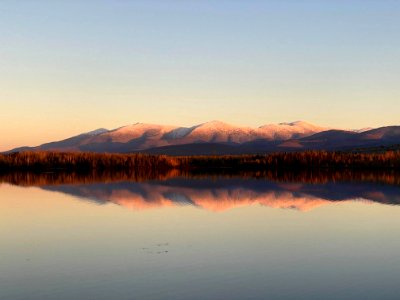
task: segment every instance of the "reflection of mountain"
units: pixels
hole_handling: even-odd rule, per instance
[[[237,207],[255,205],[260,205],[277,208],[292,208],[304,211],[327,204],[359,199],[386,204],[400,205],[400,186],[379,184],[368,182],[329,182],[321,184],[286,182],[276,182],[263,179],[217,178],[208,178],[194,179],[179,177],[163,181],[131,182],[118,182],[83,184],[73,184],[49,186],[42,186],[43,189],[60,192],[76,196],[82,199],[88,199],[100,204],[113,203],[136,210],[160,207],[183,205],[193,205],[210,211],[222,211]]]

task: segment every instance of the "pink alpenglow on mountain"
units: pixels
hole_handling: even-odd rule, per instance
[[[259,154],[278,151],[331,150],[347,150],[374,147],[388,146],[400,144],[400,126],[390,126],[373,129],[366,128],[351,130],[346,130],[315,125],[304,121],[299,121],[287,123],[268,124],[257,127],[239,126],[229,124],[219,121],[212,121],[188,127],[140,123],[136,123],[111,130],[99,129],[72,137],[64,140],[48,143],[35,147],[25,147],[14,149],[8,152],[27,151],[73,151],[123,153],[143,152],[153,154],[183,155]]]

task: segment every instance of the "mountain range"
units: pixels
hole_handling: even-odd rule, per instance
[[[155,154],[182,155],[238,154],[262,153],[276,151],[323,150],[345,150],[359,148],[387,146],[400,144],[400,126],[389,126],[372,129],[371,128],[348,130],[319,126],[303,121],[264,125],[256,128],[235,126],[219,121],[212,121],[189,127],[183,127],[153,124],[137,123],[110,130],[102,128],[65,139],[40,145],[35,147],[24,147],[13,149],[7,152],[32,151],[74,151],[126,153],[131,152],[141,152]]]

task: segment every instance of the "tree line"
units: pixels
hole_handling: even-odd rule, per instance
[[[290,169],[294,170],[317,169],[339,170],[344,169],[357,169],[400,170],[400,151],[387,151],[383,153],[362,153],[319,151],[305,151],[303,152],[281,152],[262,155],[238,155],[216,156],[194,156],[172,157],[164,155],[91,153],[81,152],[23,152],[7,154],[0,154],[0,171],[58,171],[56,170],[81,172],[98,171],[126,171],[140,173],[159,173],[175,170],[197,172],[216,170],[218,172],[231,171],[258,171]]]
[[[400,169],[400,151],[389,151],[382,153],[363,153],[341,152],[319,151],[305,151],[303,152],[281,152],[262,155],[217,156],[203,156],[181,157],[179,163],[184,168],[201,170],[205,168],[251,170],[307,169]]]
[[[78,152],[44,152],[23,152],[0,155],[0,170],[29,170],[33,171],[56,170],[79,171],[85,172],[91,170],[95,170],[99,171],[108,170],[116,171],[121,170],[148,171],[156,171],[158,172],[175,168],[177,162],[172,158],[161,155],[157,156],[142,154],[118,154]]]

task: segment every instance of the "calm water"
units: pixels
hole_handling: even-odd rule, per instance
[[[21,180],[3,180],[0,186],[0,299],[337,299],[398,299],[400,294],[400,186],[396,178],[358,181],[296,180],[276,181],[267,179],[214,177],[175,178],[139,182],[120,180],[61,182],[32,178]]]

